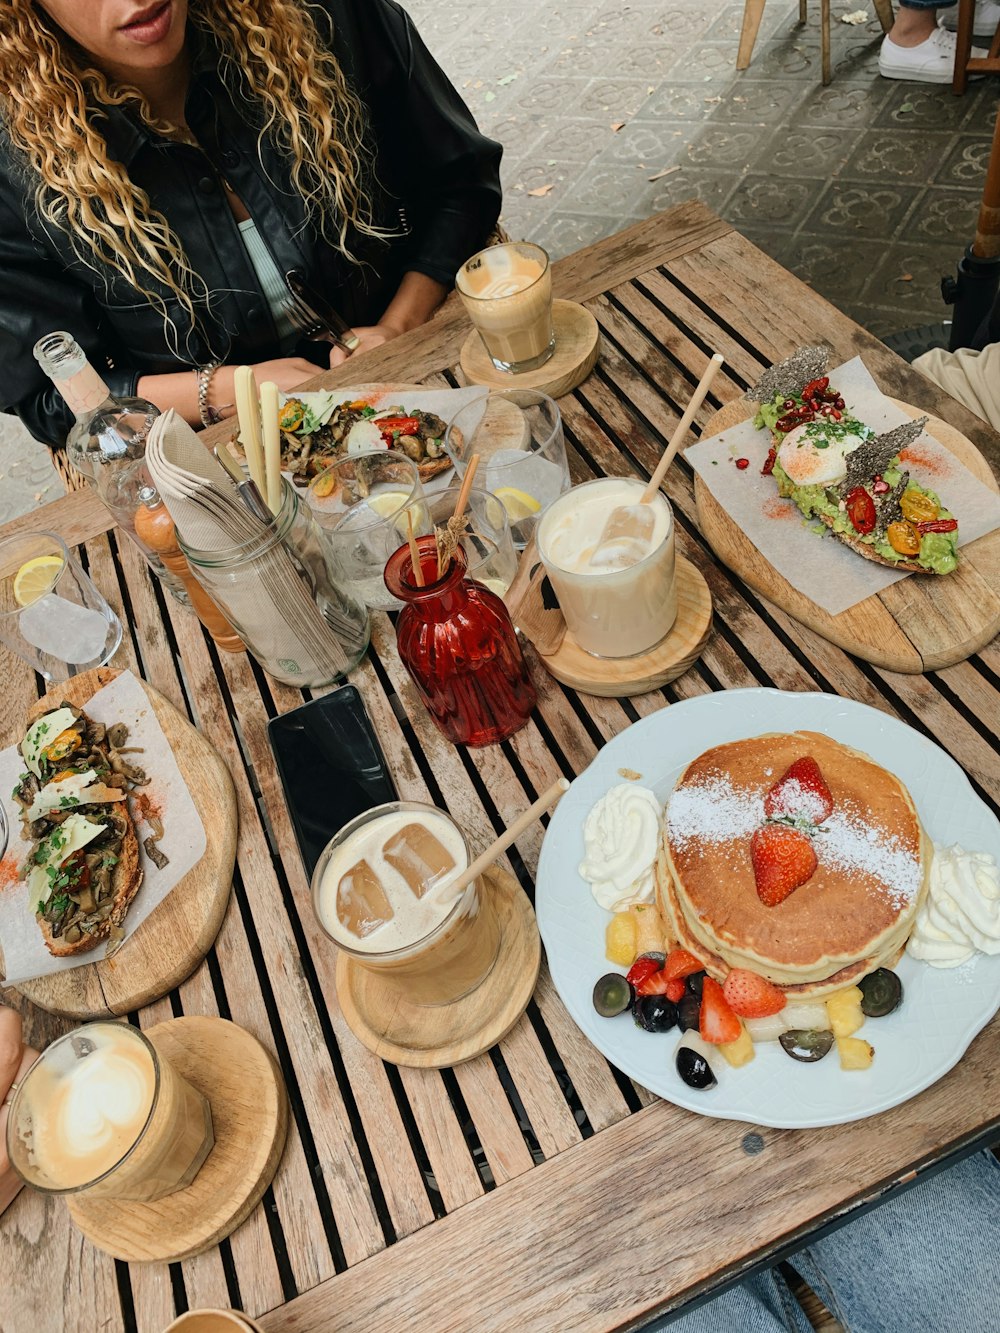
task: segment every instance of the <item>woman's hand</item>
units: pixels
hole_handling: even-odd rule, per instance
[[[262,383],[270,381],[276,385],[279,391],[287,393],[320,373],[320,367],[303,358],[292,357],[276,359],[256,364],[252,367],[258,390]],[[209,404],[224,409],[224,415],[228,416],[236,413],[233,405],[227,411],[225,406],[235,404],[235,366],[219,367],[212,377],[209,387]]]
[[[374,326],[356,327],[350,331],[359,339],[359,346],[350,354],[336,344],[331,348],[330,366],[334,367],[343,363],[352,355],[365,351],[371,350],[400,335],[404,331],[386,323],[380,323]]]
[[[22,1079],[37,1056],[37,1052],[25,1047],[22,1040],[22,1025],[20,1013],[7,1008],[0,1008],[0,1214],[21,1190],[22,1182],[10,1166],[6,1150],[6,1129],[8,1114],[8,1095],[13,1083]]]

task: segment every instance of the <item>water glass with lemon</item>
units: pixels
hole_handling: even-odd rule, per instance
[[[58,535],[47,532],[27,532],[0,542],[0,639],[48,682],[60,682],[75,674],[108,663],[122,640],[122,626],[117,616]]]
[[[397,609],[401,604],[387,592],[383,577],[387,555],[407,539],[406,529],[400,529],[400,512],[424,494],[417,465],[403,453],[382,449],[349,455],[334,462],[309,483],[308,504],[327,540],[331,572],[335,582],[373,609]]]
[[[490,393],[484,410],[481,400],[468,405],[454,417],[446,432],[445,447],[461,479],[473,453],[481,456],[476,482],[498,498],[506,510],[515,547],[522,550],[531,538],[543,509],[569,488],[570,482],[561,417],[557,404],[545,394],[532,389],[511,389]]]

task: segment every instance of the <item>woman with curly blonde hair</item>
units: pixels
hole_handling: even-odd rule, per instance
[[[296,272],[351,324],[364,351],[426,321],[444,298],[460,263],[484,243],[499,215],[499,146],[480,134],[468,110],[393,0],[0,0],[0,407],[18,414],[37,438],[59,445],[71,424],[65,407],[32,358],[35,340],[56,328],[74,335],[117,396],[135,393],[203,425],[233,412],[233,367],[246,362],[287,391],[346,353],[300,339],[287,315],[288,275]]]

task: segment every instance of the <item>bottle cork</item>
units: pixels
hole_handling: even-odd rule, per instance
[[[141,541],[158,554],[165,567],[181,579],[189,595],[192,606],[201,622],[219,648],[231,652],[245,651],[245,645],[221,610],[195,577],[186,558],[177,543],[175,526],[167,508],[153,487],[145,487],[139,494],[141,502],[135,516],[136,532]]]

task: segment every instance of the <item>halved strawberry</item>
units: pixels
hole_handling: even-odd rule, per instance
[[[758,896],[765,905],[771,907],[778,905],[813,875],[817,865],[817,857],[811,841],[804,833],[786,824],[766,824],[755,832],[751,840],[751,856]]]
[[[636,988],[648,977],[661,969],[662,965],[660,958],[644,955],[637,959],[627,973],[627,981]]]
[[[749,970],[737,968],[729,972],[723,985],[723,994],[731,1009],[742,1018],[763,1018],[780,1012],[787,1004],[785,993],[766,979]]]
[[[664,976],[663,970],[659,969],[645,976],[635,987],[637,995],[643,996],[654,995],[667,995],[671,981]]]
[[[666,992],[668,998],[675,1003],[680,1003],[686,992],[686,986],[683,979],[678,978],[668,981]]]
[[[705,1041],[714,1044],[727,1044],[738,1040],[742,1032],[742,1024],[725,999],[722,986],[711,977],[706,976],[703,985],[699,1021],[699,1030],[701,1038]]]
[[[672,980],[682,978],[697,972],[704,970],[704,964],[688,951],[681,948],[677,948],[670,951],[666,958],[663,969],[667,979]]]
[[[834,806],[832,796],[816,760],[808,755],[795,760],[778,781],[767,792],[764,799],[764,810],[769,819],[788,817],[795,818],[804,818],[817,825],[822,823],[832,813]]]

